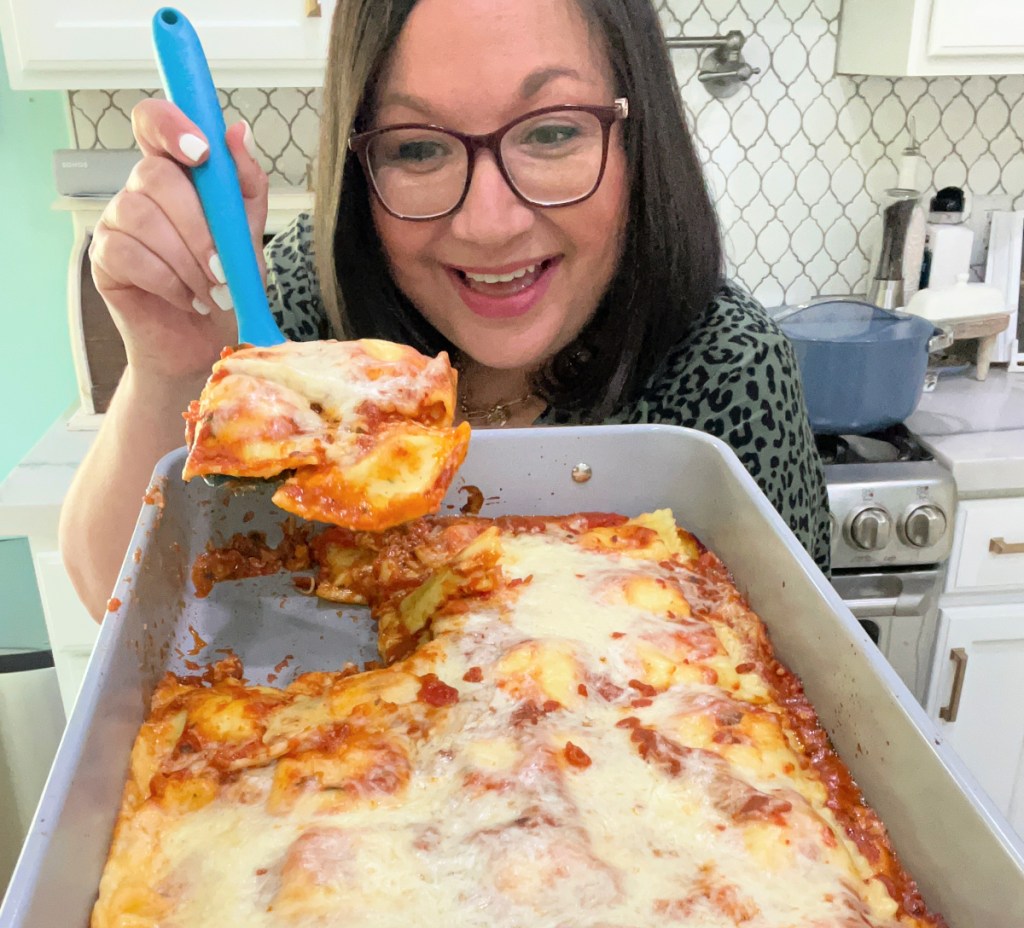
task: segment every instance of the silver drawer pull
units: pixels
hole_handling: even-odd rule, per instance
[[[989,551],[995,555],[1016,554],[1024,554],[1024,542],[1008,542],[1002,537],[990,539],[989,546]]]
[[[949,704],[939,709],[939,717],[948,722],[954,722],[957,718],[967,666],[968,656],[964,648],[953,648],[950,653],[950,659],[954,661],[955,665],[954,677],[951,691]]]

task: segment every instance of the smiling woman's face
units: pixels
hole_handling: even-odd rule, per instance
[[[412,222],[392,217],[373,200],[374,220],[396,283],[432,325],[470,357],[486,367],[532,371],[574,339],[592,315],[617,269],[627,208],[626,164],[621,139],[621,122],[612,127],[604,178],[588,200],[569,206],[543,209],[527,205],[511,191],[489,152],[478,155],[467,197],[458,212],[439,220]],[[420,0],[407,20],[378,91],[373,126],[428,122],[468,134],[486,134],[533,110],[562,104],[611,105],[615,95],[606,54],[572,0]]]

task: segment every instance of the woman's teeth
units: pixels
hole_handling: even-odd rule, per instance
[[[537,269],[538,265],[531,265],[506,274],[476,274],[466,271],[463,273],[466,278],[475,282],[490,284],[510,282],[523,277],[528,274],[532,274]]]
[[[457,275],[466,287],[477,292],[497,297],[514,295],[533,285],[552,264],[552,260],[548,259],[541,262],[520,268],[514,271],[502,274],[474,273],[457,269]]]

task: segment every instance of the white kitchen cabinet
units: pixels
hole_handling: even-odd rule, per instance
[[[927,708],[944,736],[1015,829],[1024,837],[1024,603],[1010,599],[996,603],[951,605],[941,608],[933,680]]]
[[[11,86],[16,89],[153,88],[161,86],[151,41],[151,21],[158,4],[126,3],[122,0],[47,0],[0,0],[0,29]],[[216,84],[221,87],[318,86],[322,83],[333,0],[180,0],[174,5],[191,20],[204,46]]]
[[[836,67],[839,73],[896,76],[921,76],[1024,73],[1024,3],[1019,0],[842,0]]]
[[[939,626],[927,707],[942,732],[1016,830],[1024,837],[1024,543],[1024,497],[959,500],[954,541],[944,593],[940,599]]]
[[[984,591],[1020,590],[1020,600],[1024,604],[1024,497],[960,500],[957,511],[954,546],[947,577],[946,593],[968,593]]]

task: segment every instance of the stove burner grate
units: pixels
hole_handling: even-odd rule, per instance
[[[932,456],[917,442],[904,425],[900,424],[884,430],[866,435],[815,435],[815,443],[824,465],[926,461],[933,460]]]

